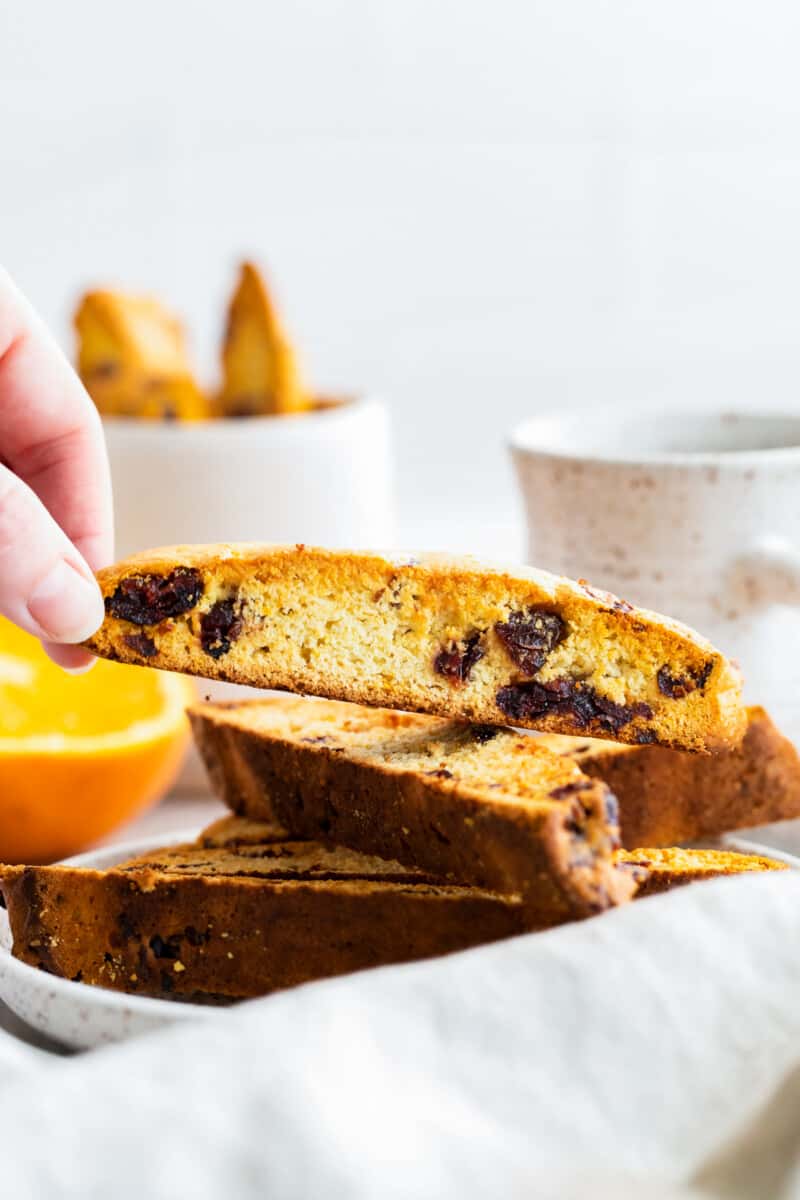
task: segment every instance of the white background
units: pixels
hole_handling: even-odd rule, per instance
[[[395,412],[402,528],[409,541],[436,541],[439,524],[453,547],[515,550],[519,516],[503,443],[507,428],[535,409],[568,403],[741,401],[793,403],[800,383],[800,8],[793,4],[671,0],[436,3],[432,0],[343,0],[199,3],[140,0],[134,5],[56,0],[5,0],[0,9],[0,257],[68,346],[70,309],[80,287],[105,282],[158,292],[188,319],[203,370],[213,371],[222,307],[240,254],[257,254],[267,265],[312,380],[323,387],[368,388],[387,395]]]

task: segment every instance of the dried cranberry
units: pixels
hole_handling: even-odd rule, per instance
[[[700,671],[696,673],[697,688],[702,691],[703,691],[713,670],[714,666],[713,660],[708,660]]]
[[[226,409],[225,416],[232,419],[249,418],[259,414],[263,407],[263,402],[258,396],[240,396],[232,406]]]
[[[120,372],[120,365],[112,361],[103,361],[95,365],[88,373],[89,377],[95,380],[114,378]]]
[[[564,828],[571,834],[573,839],[570,854],[570,862],[572,866],[588,865],[596,860],[598,841],[602,837],[602,843],[609,853],[620,848],[618,804],[615,796],[605,785],[587,780],[583,785],[577,781],[550,794],[563,792],[568,814],[564,822]]]
[[[673,674],[666,664],[660,668],[657,674],[657,681],[658,687],[662,694],[673,699],[683,698],[698,689],[703,689],[713,668],[713,660],[708,660],[700,670],[688,672],[684,675]]]
[[[682,698],[694,691],[696,687],[695,680],[689,675],[685,676],[673,675],[665,664],[659,670],[657,674],[657,681],[658,687],[662,694],[673,699]]]
[[[501,731],[503,727],[490,725],[477,725],[470,728],[470,731],[474,740],[480,743],[485,743],[495,738]]]
[[[601,589],[596,588],[583,578],[577,581],[584,592],[594,599],[617,611],[626,612],[633,612],[635,607],[625,600],[620,598],[609,592]]]
[[[148,658],[155,656],[158,652],[155,642],[145,633],[133,634],[127,635],[122,639],[128,647],[141,657]]]
[[[166,942],[160,935],[156,934],[151,937],[149,942],[149,946],[156,958],[163,958],[172,960],[179,958],[179,939],[173,934]]]
[[[606,788],[604,792],[604,805],[605,819],[607,823],[612,829],[611,835],[615,840],[615,846],[619,845],[618,835],[619,817],[619,803],[617,797],[610,789]]]
[[[559,707],[567,698],[566,692],[562,695],[551,685],[545,685],[531,682],[528,683],[511,684],[500,688],[496,695],[496,702],[503,713],[511,719],[522,721],[543,715],[550,711],[557,711]]]
[[[141,626],[158,624],[162,620],[180,615],[194,607],[202,595],[204,586],[201,572],[194,568],[178,567],[167,575],[149,574],[129,576],[121,580],[114,593],[105,599],[106,611],[112,616]]]
[[[207,932],[201,933],[192,925],[188,925],[184,931],[184,935],[189,944],[194,947],[200,946],[209,940],[209,936]]]
[[[451,643],[450,647],[442,649],[436,656],[433,663],[433,670],[459,686],[467,681],[475,664],[485,655],[479,645],[480,633],[474,633],[462,643]]]
[[[499,689],[496,695],[497,706],[512,720],[526,721],[550,714],[569,715],[579,727],[585,728],[594,722],[604,729],[615,733],[636,717],[652,717],[652,711],[646,703],[640,701],[630,705],[619,705],[606,698],[599,696],[593,688],[565,678],[545,683],[527,682],[508,685]]]
[[[243,626],[237,603],[233,598],[216,602],[200,619],[200,640],[204,652],[213,658],[218,659],[229,651],[232,643],[241,633]]]
[[[648,719],[653,716],[652,708],[646,703],[639,701],[629,705],[619,705],[594,693],[590,701],[596,710],[591,713],[590,720],[596,718],[602,726],[615,732],[636,717]]]
[[[135,926],[130,916],[127,912],[124,911],[118,915],[117,922],[121,936],[125,942],[129,942],[137,938],[138,934]]]
[[[435,823],[431,822],[429,825],[430,830],[441,844],[449,846],[451,844],[450,840],[438,827]]]
[[[141,980],[145,981],[149,979],[151,974],[148,959],[147,949],[144,943],[140,942],[138,948],[137,955],[138,963],[137,972]]]
[[[551,651],[565,638],[567,630],[565,623],[558,614],[545,610],[531,608],[524,611],[511,612],[507,622],[497,622],[494,628],[504,647],[515,664],[528,675],[532,675],[542,667]]]
[[[657,744],[658,740],[658,737],[654,730],[645,728],[637,731],[636,736],[636,742],[641,745],[648,745]]]
[[[549,794],[550,798],[558,800],[562,800],[573,797],[578,793],[594,789],[596,785],[592,781],[588,780],[577,780],[558,787],[552,790]]]

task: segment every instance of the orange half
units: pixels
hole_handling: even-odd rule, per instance
[[[43,863],[75,853],[89,846],[160,798],[175,779],[189,739],[185,708],[195,696],[192,684],[186,678],[158,671],[99,661],[87,675],[69,676],[49,661],[38,642],[0,617],[0,861]]]

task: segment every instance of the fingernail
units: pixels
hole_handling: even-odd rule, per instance
[[[83,674],[92,669],[98,660],[78,646],[60,643],[54,643],[47,641],[42,641],[42,646],[45,652],[52,661],[68,674],[77,675]]]
[[[104,614],[102,598],[98,587],[94,580],[90,581],[66,560],[61,559],[38,584],[29,598],[27,607],[30,614],[48,640],[64,643],[77,643],[90,636],[102,622]]]
[[[69,666],[62,664],[58,664],[66,674],[74,676],[80,676],[85,674],[92,670],[96,664],[97,659],[94,659],[80,666]]]

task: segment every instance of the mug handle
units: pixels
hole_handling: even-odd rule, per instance
[[[787,539],[776,536],[768,536],[757,542],[734,562],[730,580],[735,596],[748,607],[758,607],[772,603],[795,604],[800,606],[800,551]]]

